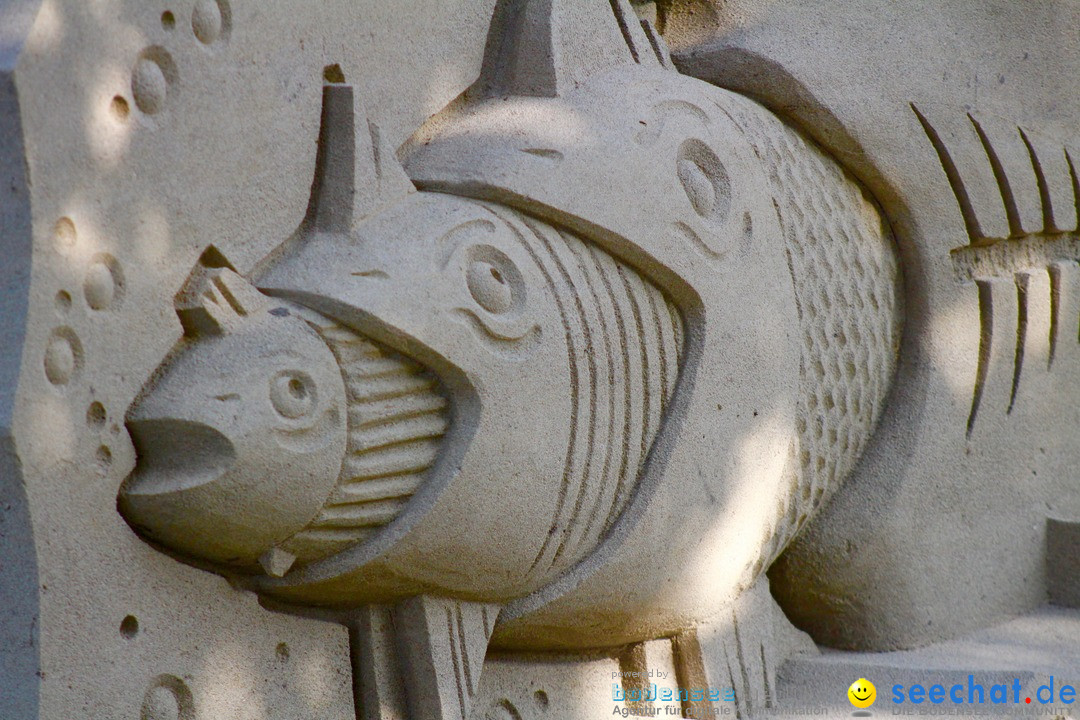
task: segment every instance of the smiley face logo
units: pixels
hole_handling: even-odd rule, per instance
[[[857,708],[868,708],[876,701],[876,688],[872,683],[864,678],[860,678],[853,683],[848,689],[848,697],[851,704]]]

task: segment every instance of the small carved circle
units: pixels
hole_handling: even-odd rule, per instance
[[[107,418],[107,410],[101,402],[95,401],[89,405],[87,410],[86,419],[88,426],[100,430],[106,424]]]
[[[215,42],[221,37],[224,25],[223,10],[220,4],[215,0],[201,0],[195,5],[192,16],[192,28],[197,39],[204,44],[209,45]]]
[[[112,465],[112,461],[113,459],[111,451],[108,446],[102,445],[96,450],[95,457],[97,462],[101,469],[106,470]]]
[[[46,376],[50,383],[60,386],[67,384],[77,375],[81,368],[82,362],[82,346],[74,332],[69,327],[62,327],[54,330],[47,343],[44,358],[44,367]]]
[[[549,706],[549,698],[547,694],[544,690],[540,689],[534,692],[533,696],[536,706],[542,711],[546,711]]]
[[[110,254],[100,254],[94,258],[87,271],[84,283],[84,295],[89,307],[95,310],[104,310],[113,305],[120,297],[123,287],[122,273],[119,264]]]
[[[175,28],[176,19],[173,12],[166,10],[161,14],[161,23],[164,30],[171,31]]]
[[[730,208],[731,200],[731,189],[728,174],[723,164],[712,149],[700,140],[692,139],[684,142],[679,150],[676,167],[677,174],[691,205],[697,214],[703,218],[715,221],[723,220]]]
[[[168,98],[178,78],[176,67],[170,54],[161,46],[152,46],[142,51],[132,71],[131,87],[135,103],[139,110],[147,115],[153,115],[161,112],[165,107]]]
[[[69,312],[72,302],[71,296],[67,291],[59,290],[55,297],[55,303],[58,311],[63,314]]]
[[[121,636],[127,639],[132,639],[139,633],[139,624],[137,618],[132,615],[127,615],[122,619],[119,630]]]
[[[176,695],[167,688],[163,687],[155,687],[148,691],[144,699],[141,716],[141,720],[178,720],[180,716],[180,709]]]
[[[282,662],[287,662],[290,657],[290,649],[287,643],[281,642],[275,647],[275,654],[278,660]]]
[[[160,675],[153,680],[145,693],[140,716],[140,720],[194,720],[195,714],[193,696],[190,690],[184,681],[173,675]]]
[[[114,118],[120,121],[126,121],[130,114],[130,107],[128,101],[122,95],[115,95],[110,102],[110,110]]]
[[[522,720],[522,716],[513,703],[508,698],[503,698],[496,703],[487,714],[487,720]]]
[[[67,217],[63,217],[58,220],[54,226],[54,240],[57,248],[63,252],[68,252],[74,247],[77,239],[77,235],[75,226],[72,220]]]
[[[136,104],[142,112],[151,115],[160,112],[164,105],[167,94],[167,82],[164,72],[159,64],[148,58],[143,58],[138,61],[132,75],[132,89]]]
[[[305,374],[293,371],[280,373],[271,381],[270,398],[276,412],[287,419],[296,419],[309,415],[315,408],[317,399],[314,384],[310,377]]]

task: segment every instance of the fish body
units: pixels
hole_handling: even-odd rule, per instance
[[[570,78],[521,75],[523,65],[499,61],[507,76],[483,74],[475,92],[422,127],[400,153],[411,185],[375,209],[353,212],[364,163],[384,164],[375,175],[386,181],[390,162],[354,120],[351,87],[329,83],[325,89],[322,138],[311,207],[301,229],[246,280],[227,268],[194,274],[188,294],[209,313],[217,280],[262,298],[259,312],[239,313],[215,344],[262,332],[266,349],[256,363],[247,352],[219,352],[215,376],[242,379],[236,414],[287,422],[274,402],[275,377],[306,372],[303,358],[280,364],[302,334],[318,367],[336,366],[305,392],[339,412],[315,481],[291,484],[294,457],[265,486],[266,464],[234,440],[215,405],[197,372],[183,369],[205,340],[193,330],[130,415],[133,424],[169,412],[160,390],[182,373],[196,390],[183,406],[189,427],[205,424],[218,437],[224,475],[200,478],[225,530],[215,545],[185,538],[172,548],[228,572],[276,602],[337,608],[396,603],[417,595],[448,597],[502,608],[492,641],[509,648],[573,649],[607,647],[673,634],[713,617],[747,589],[850,472],[872,433],[892,376],[900,331],[899,268],[889,231],[874,205],[829,157],[754,102],[674,72],[654,42],[652,60],[640,51]],[[141,459],[120,497],[128,521],[163,545],[182,535],[185,506],[204,520],[210,501],[194,507],[168,498],[194,482],[180,463],[172,481],[155,483],[161,506],[124,500],[145,491],[156,445],[135,443]],[[293,492],[288,522],[265,503],[279,485]]]

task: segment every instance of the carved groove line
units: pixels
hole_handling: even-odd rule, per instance
[[[579,389],[579,377],[577,358],[574,349],[572,329],[562,295],[556,291],[556,285],[550,271],[533,245],[527,240],[532,231],[529,227],[520,228],[513,220],[519,216],[496,206],[486,205],[490,212],[501,219],[510,229],[543,276],[547,286],[553,290],[554,298],[563,328],[566,345],[571,397],[568,444],[563,473],[553,514],[555,519],[552,528],[530,566],[529,573],[533,572],[541,566],[557,528],[557,524],[565,506],[572,475],[573,461],[577,439],[577,422]]]
[[[1012,237],[1019,237],[1024,234],[1015,195],[1000,158],[989,138],[981,125],[972,115],[968,114],[968,118],[977,134],[989,161],[1003,203],[1010,232]]]
[[[611,8],[615,17],[621,33],[635,63],[641,63],[641,61],[638,50],[630,33],[628,22],[637,22],[636,14],[632,19],[628,20],[623,11],[623,7],[620,0],[610,0]]]
[[[957,167],[939,134],[915,105],[909,105],[917,117],[937,154],[959,207],[968,235],[969,243],[973,244],[982,238],[982,233],[970,197]]]
[[[1044,229],[1048,230],[1054,227],[1051,196],[1049,186],[1045,172],[1030,139],[1023,129],[1019,129],[1020,136],[1028,152],[1029,159],[1036,177],[1036,181],[1039,193],[1040,203],[1042,207],[1042,220]]]
[[[1047,368],[1051,369],[1059,349],[1059,336],[1065,323],[1061,316],[1063,285],[1062,266],[1080,262],[1080,183],[1069,149],[1062,149],[1058,162],[1063,160],[1068,171],[1067,186],[1062,178],[1061,187],[1052,187],[1047,164],[1040,156],[1032,134],[1017,126],[1015,138],[1022,143],[1034,175],[1040,205],[1042,228],[1035,232],[1024,232],[1016,194],[998,150],[983,125],[968,113],[965,118],[974,130],[995,181],[1009,228],[1009,238],[991,238],[981,231],[965,184],[940,134],[913,103],[912,108],[936,151],[959,206],[969,235],[969,244],[953,250],[951,254],[958,279],[962,282],[975,283],[978,291],[980,325],[978,358],[966,435],[971,436],[989,373],[993,336],[992,279],[1012,277],[1016,284],[1018,307],[1010,397],[1006,413],[1010,415],[1017,401],[1025,354],[1031,297],[1028,292],[1030,273],[1046,271],[1049,276],[1049,328]],[[1071,197],[1072,229],[1063,229],[1062,209],[1054,206],[1054,197]]]
[[[1028,295],[1029,275],[1025,273],[1019,273],[1015,278],[1018,311],[1016,340],[1014,355],[1014,369],[1009,404],[1007,410],[1007,414],[1011,413],[1015,405],[1023,366],[1028,320]]]
[[[600,415],[598,405],[597,350],[592,341],[596,307],[585,307],[580,292],[584,281],[579,272],[571,273],[570,267],[577,271],[573,258],[566,256],[570,251],[567,245],[569,238],[561,236],[555,229],[548,226],[542,229],[526,221],[540,240],[547,255],[559,271],[559,277],[565,285],[561,289],[573,298],[577,315],[574,319],[577,329],[585,341],[580,345],[586,358],[588,370],[588,404],[579,415],[587,430],[587,442],[580,475],[575,478],[576,494],[570,515],[552,559],[553,567],[567,549],[577,527],[582,508],[586,500],[586,495],[591,489],[591,480],[595,467],[593,460],[597,439],[598,419]]]
[[[599,518],[601,503],[608,498],[607,485],[613,483],[609,502],[612,509],[616,506],[615,499],[622,493],[628,466],[630,462],[629,443],[635,427],[640,427],[640,423],[635,423],[633,392],[631,378],[635,371],[627,341],[629,331],[625,324],[611,280],[612,270],[608,270],[605,265],[614,265],[606,255],[590,246],[582,246],[588,256],[582,258],[582,266],[592,275],[596,276],[604,290],[604,310],[600,316],[613,318],[616,331],[618,354],[613,356],[612,364],[619,371],[613,379],[612,397],[622,401],[615,407],[623,422],[615,424],[608,445],[612,453],[618,452],[618,467],[613,478],[605,476],[605,484],[589,512],[584,534],[589,535],[593,523]],[[622,393],[616,392],[622,387]]]
[[[578,466],[589,462],[591,453],[586,453],[582,461],[577,458],[578,435],[584,427],[587,433],[593,426],[591,409],[582,402],[581,386],[588,387],[594,383],[594,369],[589,373],[589,362],[596,362],[592,354],[581,350],[584,339],[579,326],[580,318],[572,316],[561,299],[573,295],[573,285],[568,287],[564,277],[559,273],[560,267],[550,253],[550,246],[546,241],[539,226],[523,219],[528,232],[519,235],[533,259],[541,269],[553,291],[560,309],[567,343],[572,387],[570,429],[570,435],[562,484],[552,526],[533,564],[533,568],[547,569],[555,563],[556,557],[548,557],[549,551],[553,554],[559,551],[560,545],[552,545],[557,541],[561,544],[563,536],[568,530],[569,525],[564,516],[569,498],[578,495],[588,469],[580,473]],[[576,306],[580,313],[580,301]]]
[[[1060,330],[1062,274],[1060,266],[1052,264],[1047,269],[1049,278],[1050,294],[1050,313],[1049,342],[1047,366],[1048,370],[1052,369],[1057,350],[1057,343]]]
[[[539,269],[553,293],[560,313],[568,349],[572,394],[569,438],[563,477],[549,533],[531,568],[543,573],[561,564],[573,563],[584,552],[596,546],[630,500],[647,455],[661,427],[664,412],[677,381],[683,338],[680,316],[667,298],[635,271],[569,233],[511,211],[490,208],[515,230],[515,235]]]
[[[969,437],[972,433],[983,394],[990,362],[993,330],[993,306],[992,285],[989,281],[981,280],[977,282],[979,304],[980,326],[980,339],[975,382],[972,395],[972,401],[968,419],[966,432]]]
[[[603,469],[601,475],[600,484],[594,503],[586,514],[587,520],[582,534],[587,536],[596,517],[597,507],[603,500],[611,480],[613,458],[617,444],[616,439],[621,436],[625,438],[626,427],[625,420],[621,428],[616,428],[617,418],[621,415],[625,418],[628,402],[619,409],[617,388],[625,386],[626,370],[625,364],[620,369],[622,381],[616,381],[616,368],[621,360],[625,361],[625,353],[620,353],[613,342],[607,318],[608,313],[601,311],[598,315],[599,324],[604,341],[605,357],[607,361],[606,386],[608,401],[607,433],[609,440],[605,444]],[[588,261],[588,249],[583,243],[572,243],[568,242],[568,247],[578,256],[577,261],[584,274],[585,283],[595,306],[600,309],[604,302],[596,288],[599,280],[596,276],[598,269],[594,263]],[[609,296],[606,302],[613,302]]]

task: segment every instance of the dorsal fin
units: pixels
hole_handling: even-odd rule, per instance
[[[346,83],[340,67],[334,64],[326,68],[320,131],[316,160],[316,169],[305,224],[311,231],[348,234],[354,223],[370,215],[380,207],[414,189],[374,124],[367,120],[354,95],[354,87]]]
[[[655,56],[635,14],[623,0],[499,0],[491,24],[482,73],[475,87],[484,95],[507,95],[553,97],[565,92],[590,75],[613,66],[644,61],[656,64]]]

